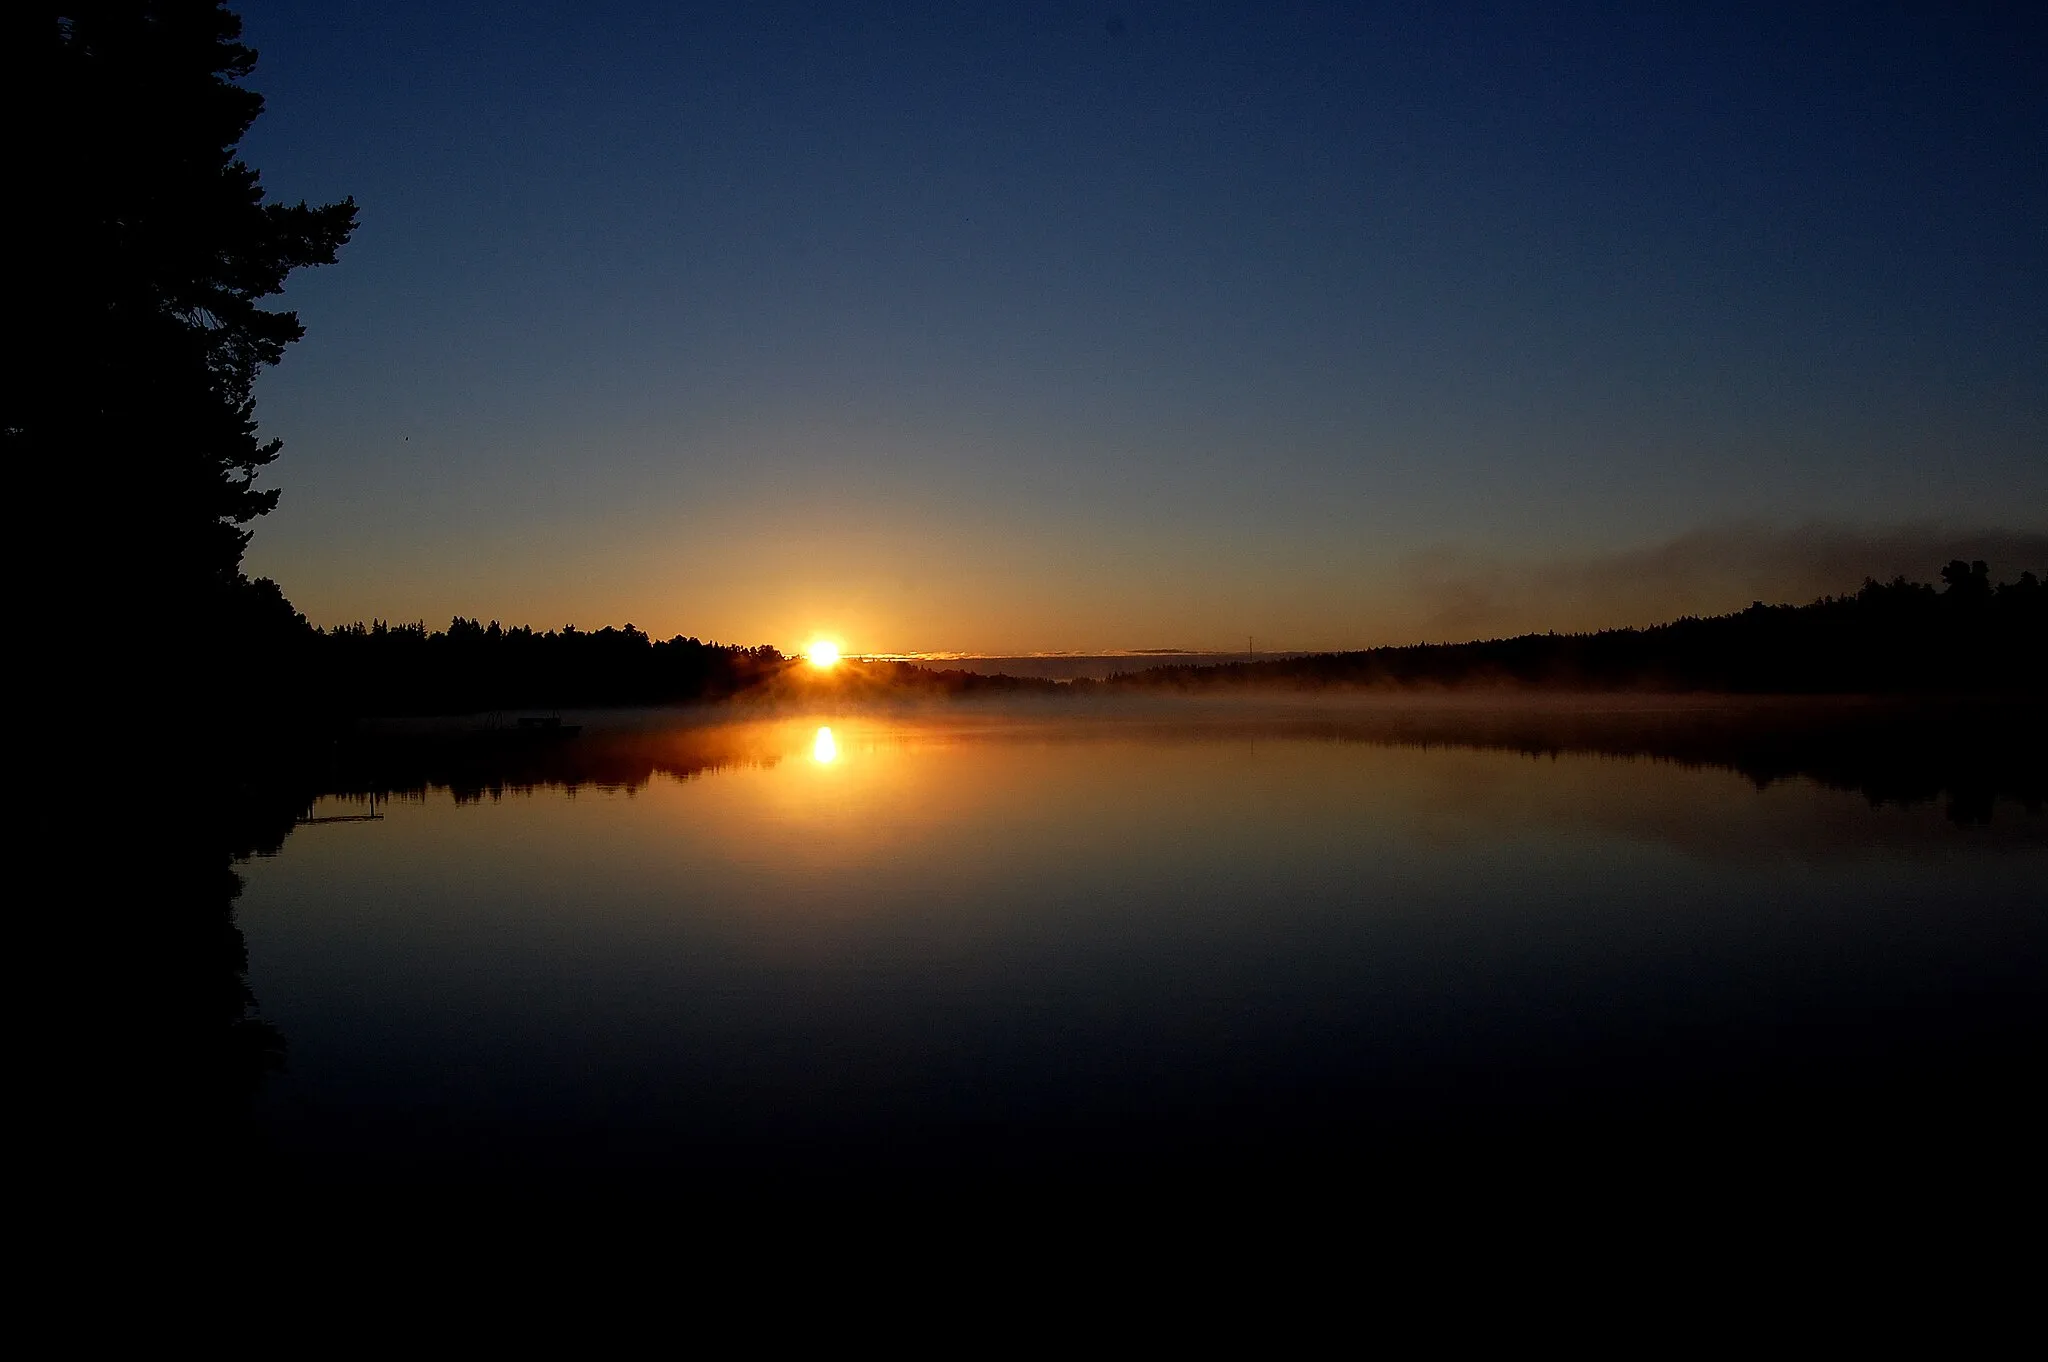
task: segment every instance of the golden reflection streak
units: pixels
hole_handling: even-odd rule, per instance
[[[831,728],[827,726],[818,729],[815,737],[812,754],[814,761],[824,765],[836,761],[838,754],[837,746]]]

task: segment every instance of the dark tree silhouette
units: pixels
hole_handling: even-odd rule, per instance
[[[1941,575],[1946,587],[1946,594],[1961,600],[1990,600],[1993,594],[1987,563],[1982,560],[1968,562],[1958,559],[1950,562],[1942,570]]]
[[[239,570],[250,522],[273,507],[277,493],[255,485],[279,444],[258,438],[253,380],[303,333],[292,312],[262,306],[298,267],[332,262],[355,226],[354,203],[274,205],[235,150],[264,105],[242,82],[255,63],[236,16],[212,0],[18,0],[0,8],[0,97],[7,105],[5,250],[10,354],[0,369],[0,448],[7,458],[15,539],[63,548],[34,562],[37,586],[76,598],[29,670],[49,694],[52,729],[87,729],[45,766],[60,784],[28,840],[77,872],[65,924],[79,939],[50,957],[91,962],[94,1001],[69,1008],[68,1099],[42,1106],[75,1156],[128,1174],[146,1188],[209,1183],[198,1162],[224,1151],[234,1092],[276,1054],[277,1037],[250,1014],[228,860],[245,842],[237,810],[251,805],[245,757],[268,742],[261,708],[288,705],[258,641],[304,628],[272,583],[249,583]],[[168,773],[180,796],[123,832],[117,857],[83,810],[106,796],[110,772]],[[118,725],[64,725],[66,710],[97,715],[93,700],[129,702]]]
[[[237,584],[250,521],[274,507],[278,492],[254,484],[280,446],[258,437],[251,389],[257,373],[303,334],[295,313],[258,306],[298,267],[331,263],[356,224],[353,200],[316,207],[267,203],[257,172],[237,157],[236,147],[264,106],[262,97],[239,84],[255,65],[238,17],[211,0],[103,2],[13,6],[6,37],[16,97],[24,106],[10,186],[14,268],[21,271],[27,307],[14,328],[29,352],[9,369],[0,421],[13,469],[51,481],[50,513],[107,524],[100,559],[132,570],[124,594],[145,590],[174,612]]]
[[[1953,561],[1942,570],[1945,591],[1899,578],[1887,584],[1869,579],[1855,595],[1825,598],[1803,606],[1755,604],[1740,613],[1708,618],[1685,617],[1662,625],[1572,635],[1540,634],[1456,644],[1417,645],[1209,666],[1169,665],[1113,676],[1100,688],[1203,690],[1245,685],[1407,687],[1481,686],[1527,688],[1813,694],[1991,694],[2039,696],[2048,692],[2048,590],[2031,571],[1994,587],[1986,562]]]

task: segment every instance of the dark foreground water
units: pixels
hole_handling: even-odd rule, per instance
[[[1628,711],[1289,707],[779,716],[722,722],[649,719],[530,750],[455,744],[335,779],[277,853],[242,866],[250,987],[289,1055],[255,1100],[260,1142],[289,1174],[332,1182],[517,1180],[521,1185],[851,1183],[934,1177],[1132,1177],[1382,1170],[1385,1151],[1488,1161],[1741,1155],[1785,1165],[1859,1160],[1896,1179],[1901,1160],[2017,1157],[2042,1134],[2032,1101],[2048,1029],[2048,826],[2031,757],[1957,750],[1951,737],[1777,714],[1761,725],[1651,705]]]

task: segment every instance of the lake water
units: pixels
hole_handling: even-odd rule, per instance
[[[289,1057],[256,1098],[262,1140],[286,1166],[319,1178],[796,1179],[1344,1165],[1365,1150],[1601,1138],[1620,1130],[1776,1147],[1931,1126],[2033,1140],[2021,1097],[2038,1079],[2048,967],[2048,830],[2032,756],[2001,766],[1869,726],[1823,741],[1799,714],[1728,728],[1709,710],[1645,703],[1628,710],[1170,705],[1103,713],[1033,709],[612,718],[559,745],[438,757],[401,774],[337,779],[276,853],[241,865],[250,986]]]

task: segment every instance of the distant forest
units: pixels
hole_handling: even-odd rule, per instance
[[[333,718],[463,714],[525,710],[715,702],[741,695],[810,694],[826,688],[838,697],[1048,692],[1059,689],[1052,681],[923,668],[904,663],[843,663],[827,676],[769,646],[723,644],[682,636],[659,641],[635,626],[549,630],[455,617],[446,630],[376,621],[323,629],[310,626],[266,578],[240,584],[220,641],[220,651],[242,653],[240,675],[267,678],[250,697],[290,697],[283,707],[295,714]]]
[[[1241,687],[1508,687],[1565,690],[1628,690],[1790,694],[2043,693],[2048,684],[2048,588],[2029,571],[2010,583],[1992,584],[1986,563],[1956,560],[1942,570],[1943,588],[1897,579],[1887,584],[1868,579],[1860,592],[1800,606],[1755,604],[1741,613],[1586,634],[1536,634],[1479,642],[1417,645],[1208,666],[1160,666],[1114,676],[1094,686],[1104,690],[1208,690]]]
[[[546,631],[456,617],[445,631],[431,631],[422,623],[388,624],[382,620],[324,629],[309,626],[268,579],[245,584],[222,644],[249,650],[243,674],[269,674],[269,694],[290,695],[289,710],[332,717],[452,714],[540,708],[619,706],[719,700],[763,686],[792,664],[774,647],[725,645],[686,636],[657,641],[631,624],[586,632],[572,626]]]
[[[309,626],[270,581],[243,582],[224,626],[221,649],[240,653],[251,702],[335,718],[709,702],[747,695],[905,696],[1034,693],[1078,695],[1269,688],[1500,688],[1802,694],[2040,694],[2048,690],[2048,589],[2031,573],[1993,585],[1984,562],[1949,564],[1941,588],[1899,579],[1802,606],[1754,606],[1736,614],[1577,635],[1537,634],[1480,642],[1420,645],[1214,665],[1162,665],[1094,681],[1058,682],[853,660],[822,674],[768,646],[726,645],[682,636],[658,641],[634,626],[539,631],[456,617],[445,630],[377,622],[322,629]]]

